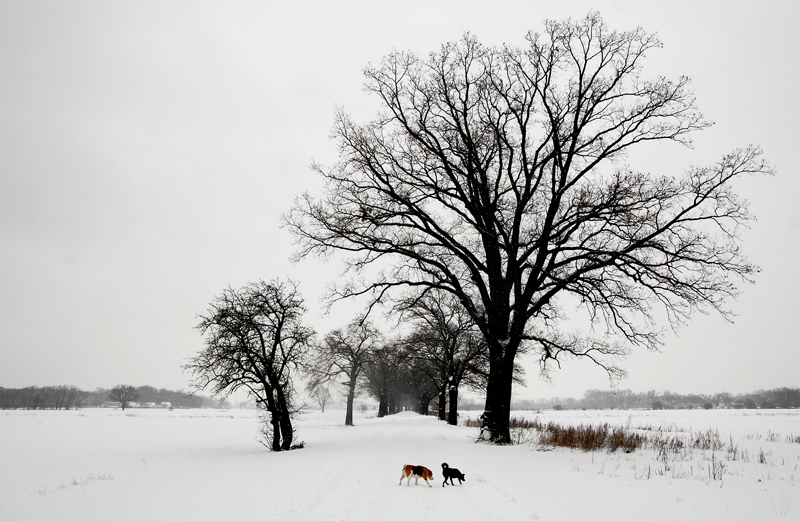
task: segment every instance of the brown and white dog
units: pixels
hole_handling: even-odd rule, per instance
[[[410,485],[410,478],[415,477],[415,484],[418,484],[418,478],[423,478],[430,488],[431,484],[427,480],[433,480],[433,472],[424,466],[410,465],[404,465],[399,483],[401,486],[403,478],[407,478],[407,486]]]

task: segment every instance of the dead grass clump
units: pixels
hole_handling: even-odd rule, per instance
[[[690,446],[693,448],[703,450],[721,450],[724,445],[717,430],[713,429],[705,432],[699,432],[691,436]]]
[[[607,447],[610,452],[614,452],[619,449],[623,450],[624,452],[629,453],[639,448],[647,441],[645,436],[628,430],[621,427],[616,427],[612,429],[607,441]]]
[[[626,452],[631,452],[641,447],[646,440],[644,436],[621,427],[613,427],[607,424],[595,425],[562,426],[551,422],[542,429],[539,439],[539,444],[572,448],[587,451],[605,450],[612,452],[622,449]]]

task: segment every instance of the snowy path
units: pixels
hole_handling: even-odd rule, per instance
[[[408,412],[378,421],[367,421],[326,441],[323,446],[310,445],[301,458],[308,460],[300,465],[306,470],[319,466],[324,468],[325,478],[314,484],[315,490],[298,487],[292,489],[296,498],[288,501],[288,505],[303,505],[285,519],[313,520],[376,519],[395,520],[423,517],[441,519],[536,519],[535,514],[528,512],[509,496],[490,484],[483,482],[480,474],[471,474],[468,469],[465,486],[442,487],[441,462],[446,461],[467,470],[460,462],[467,460],[466,453],[476,449],[470,438],[475,432],[471,429],[448,426],[430,417],[422,417]],[[398,485],[403,464],[425,465],[435,473],[433,486],[429,487],[423,482]],[[318,453],[335,455],[335,461],[328,455],[324,464],[320,460]],[[497,504],[507,504],[498,512]]]

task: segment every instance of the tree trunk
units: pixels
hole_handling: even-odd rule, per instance
[[[277,411],[270,411],[270,422],[272,430],[271,450],[276,452],[281,450],[281,429]]]
[[[280,450],[289,450],[291,447],[293,439],[293,428],[291,422],[291,417],[285,395],[281,387],[276,387],[276,393],[277,397],[276,402],[276,408],[278,412],[278,420],[280,428],[281,438]]]
[[[449,401],[448,424],[453,425],[457,425],[458,409],[458,383],[454,380],[450,382],[449,391]]]
[[[291,424],[291,420],[288,412],[284,411],[281,416],[280,420],[282,440],[281,443],[281,450],[290,450],[292,446],[293,438],[294,434],[292,425]]]
[[[388,399],[385,393],[381,393],[379,403],[378,413],[377,417],[381,418],[386,416],[388,413]]]
[[[427,417],[429,409],[431,400],[432,402],[432,397],[426,398],[424,397],[419,399],[418,406],[418,413]]]
[[[356,384],[356,378],[352,377],[348,385],[348,390],[346,410],[345,426],[353,426],[353,416],[354,400]]]
[[[484,412],[482,416],[482,432],[488,434],[488,441],[498,444],[510,444],[511,440],[509,427],[511,395],[512,393],[513,357],[509,363],[500,356],[500,360],[493,356],[490,361],[490,368]]]
[[[279,423],[281,431],[281,450],[289,450],[292,446],[294,431],[291,422],[291,417],[285,405],[284,405],[279,417]]]
[[[270,416],[269,422],[271,427],[272,440],[268,440],[271,444],[271,450],[276,452],[281,450],[281,436],[280,411],[277,406],[277,402],[272,390],[266,382],[261,382],[264,388],[266,401],[262,400],[261,404],[265,406]]]
[[[444,421],[446,418],[446,413],[447,387],[447,383],[445,382],[440,389],[438,396],[438,419]]]

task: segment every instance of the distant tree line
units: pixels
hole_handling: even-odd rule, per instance
[[[149,386],[136,387],[136,392],[139,395],[137,401],[141,404],[153,403],[157,404],[166,403],[170,403],[173,408],[217,408],[221,406],[219,401],[205,396],[193,394],[183,390],[173,391],[165,389],[159,389]]]
[[[590,390],[585,392],[583,398],[558,398],[535,400],[516,400],[513,404],[513,410],[545,409],[662,409],[723,408],[771,409],[776,408],[800,408],[800,389],[782,387],[769,390],[759,390],[755,392],[735,395],[727,392],[712,394],[682,394],[666,391],[659,393],[653,390],[641,393],[635,393],[630,390]]]
[[[72,386],[52,386],[48,387],[29,387],[18,389],[11,389],[0,387],[0,409],[75,409],[85,406],[89,393]]]
[[[116,401],[109,397],[110,389],[99,388],[93,391],[85,391],[73,386],[52,386],[38,387],[35,386],[17,389],[0,387],[0,409],[25,409],[29,410],[46,409],[55,410],[102,406],[105,402]],[[158,404],[169,403],[172,408],[212,408],[221,406],[219,401],[198,395],[191,395],[184,391],[173,391],[165,389],[159,389],[149,386],[135,387],[137,404]]]

